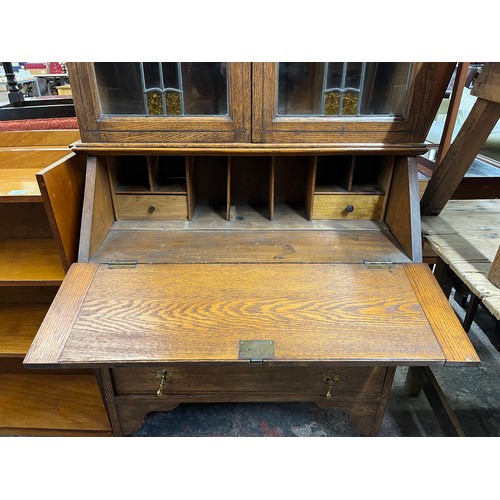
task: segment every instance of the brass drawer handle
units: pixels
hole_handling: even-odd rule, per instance
[[[158,389],[156,393],[158,397],[160,397],[164,395],[165,388],[166,384],[171,380],[172,374],[166,370],[162,370],[164,371],[158,371],[157,374],[156,378],[160,379],[160,384]]]
[[[340,381],[340,376],[338,373],[334,373],[331,371],[327,372],[329,373],[324,374],[323,378],[323,382],[327,383],[328,385],[328,389],[326,394],[326,398],[330,400],[333,396],[332,392],[333,394],[334,384]]]
[[[148,209],[147,210],[149,214],[153,214],[155,212],[156,208],[156,206],[154,205],[149,205]]]

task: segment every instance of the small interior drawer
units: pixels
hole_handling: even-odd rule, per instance
[[[125,195],[117,194],[116,197],[117,210],[119,219],[139,219],[162,220],[188,220],[187,196],[183,195]]]
[[[384,195],[379,194],[375,195],[349,193],[347,194],[340,194],[314,195],[313,206],[312,219],[352,219],[381,220],[383,211]]]

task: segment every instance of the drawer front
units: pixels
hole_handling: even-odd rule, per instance
[[[339,195],[335,194],[321,195],[314,195],[314,199],[312,219],[356,219],[381,220],[382,218],[384,195],[372,195],[351,193]]]
[[[164,365],[157,368],[117,368],[112,370],[115,391],[117,395],[143,395],[156,396],[160,386],[164,396],[187,395],[233,395],[269,395],[282,393],[297,397],[302,396],[312,400],[326,398],[328,391],[332,397],[352,394],[377,396],[381,393],[387,368],[383,367],[342,367],[272,366],[265,364],[242,363],[235,365],[224,364],[212,365]],[[166,375],[162,384],[162,374]]]
[[[118,217],[120,219],[138,219],[161,220],[187,220],[188,216],[187,200],[187,196],[183,195],[123,195],[117,194],[116,198]]]

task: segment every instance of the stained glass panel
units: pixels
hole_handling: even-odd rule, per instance
[[[278,115],[341,116],[370,116],[374,115],[391,116],[403,116],[405,109],[411,63],[372,63],[352,62],[306,63],[295,62],[291,63],[279,63],[278,72]]]
[[[200,115],[228,115],[228,98],[227,63],[211,63],[203,62],[199,63],[148,62],[144,63],[94,63],[102,114],[112,115],[165,116]]]

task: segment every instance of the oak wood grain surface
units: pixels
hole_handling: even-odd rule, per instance
[[[166,370],[172,374],[163,392],[167,396],[195,394],[195,399],[202,394],[217,393],[235,394],[241,392],[258,394],[262,392],[295,394],[295,398],[325,398],[329,387],[324,378],[330,371],[339,377],[332,390],[332,397],[345,397],[352,393],[362,393],[367,397],[377,398],[380,394],[386,371],[386,367],[307,367],[301,366],[289,367],[278,367],[274,365],[250,363],[235,365],[221,363],[190,365],[183,364],[171,365],[166,364],[156,368],[117,368],[112,370],[112,374],[116,395],[137,394],[155,396],[159,385],[157,369]]]
[[[35,174],[55,161],[60,159],[70,153],[69,149],[54,149],[6,149],[0,150],[0,197],[1,201],[8,202],[41,201],[41,196]]]
[[[35,175],[37,180],[55,241],[60,253],[60,257],[65,271],[69,269],[70,265],[77,260],[78,252],[78,244],[82,211],[85,174],[85,159],[71,153]]]
[[[91,257],[102,242],[109,230],[115,219],[115,214],[111,194],[110,183],[105,158],[99,158],[92,156],[87,159],[87,164],[84,196],[79,248],[78,260],[85,262]]]
[[[361,154],[365,153],[376,154],[387,154],[418,155],[423,154],[428,150],[423,142],[416,143],[400,142],[396,144],[352,142],[348,143],[340,143],[336,142],[322,143],[306,142],[293,144],[284,142],[267,144],[245,143],[230,143],[222,145],[210,142],[197,144],[191,143],[176,144],[172,145],[159,142],[148,144],[128,141],[119,143],[105,142],[76,141],[71,148],[75,153],[84,154],[102,155],[113,154],[136,155],[144,154],[165,155],[177,154],[182,155],[222,155],[226,156],[255,154],[260,155],[271,155],[275,154],[284,155],[337,154]]]
[[[43,430],[51,430],[50,435],[57,435],[59,431],[74,431],[83,433],[94,431],[98,433],[110,433],[109,423],[94,375],[55,374],[51,375],[29,374],[16,374],[0,373],[0,385],[2,389],[0,393],[0,435],[9,430],[18,434],[23,434],[22,429],[29,435],[43,434]]]
[[[409,260],[398,247],[396,242],[388,231],[363,230],[359,231],[323,231],[319,230],[303,231],[268,230],[264,231],[222,231],[218,230],[165,231],[111,230],[91,260],[97,263],[105,263],[118,260],[137,260],[142,263],[243,263],[300,262],[325,263],[344,262],[361,263],[365,260],[389,260],[395,262],[408,262]]]
[[[71,266],[50,308],[51,313],[46,316],[25,359],[26,367],[30,364],[31,358],[43,358],[45,363],[49,365],[57,362],[59,356],[58,352],[63,348],[73,324],[97,269],[95,264],[84,264]]]
[[[448,301],[434,277],[429,267],[415,264],[407,264],[404,268],[434,332],[441,346],[446,357],[446,364],[479,363],[479,358],[453,310],[449,305]]]
[[[380,195],[374,195],[350,193],[346,194],[314,194],[312,219],[348,219],[350,218],[374,220],[381,220],[384,196]],[[348,212],[345,208],[350,205],[353,207],[353,212]]]
[[[0,357],[13,356],[24,356],[27,352],[49,307],[49,304],[0,304]]]
[[[414,262],[422,262],[422,249],[420,223],[418,178],[416,161],[415,158],[407,158],[401,157],[396,163],[390,195],[388,199],[387,207],[385,217],[385,221],[392,233],[406,253]]]
[[[167,220],[188,220],[188,204],[186,195],[144,195],[116,194],[117,210],[117,219],[126,219]]]
[[[238,360],[239,340],[274,340],[276,359],[280,362],[339,362],[376,365],[444,364],[446,358],[402,266],[396,265],[391,269],[368,269],[361,265],[222,265],[140,265],[132,269],[108,269],[107,265],[92,266],[90,274],[88,264],[72,265],[72,278],[65,281],[66,291],[59,294],[54,303],[58,308],[48,314],[42,329],[43,343],[38,335],[26,359],[28,365],[102,366],[126,363],[152,363],[200,361],[217,362]],[[57,318],[61,305],[65,305],[65,317]],[[49,332],[51,322],[56,324],[59,333]],[[455,342],[460,338],[460,331],[447,340]],[[86,285],[82,286],[79,274],[84,274]],[[417,276],[422,268],[423,264],[413,269]],[[73,304],[67,305],[67,297],[72,297]]]
[[[80,134],[78,129],[67,129],[63,130],[56,129],[52,130],[40,130],[18,131],[4,131],[0,133],[0,148],[12,147],[28,147],[33,148],[52,147],[56,146],[69,148],[69,145],[80,139]]]
[[[119,142],[126,141],[153,142],[240,142],[250,141],[251,113],[251,97],[250,93],[251,71],[251,63],[226,63],[228,78],[228,115],[214,115],[153,117],[129,116],[108,116],[102,114],[95,73],[93,63],[83,63],[68,63],[68,70],[72,83],[73,98],[82,138],[86,142],[101,141]]]
[[[56,285],[60,284],[64,277],[64,271],[60,259],[59,253],[54,240],[50,239],[26,239],[0,240],[0,286],[4,285],[30,285],[34,284],[47,285]]]

